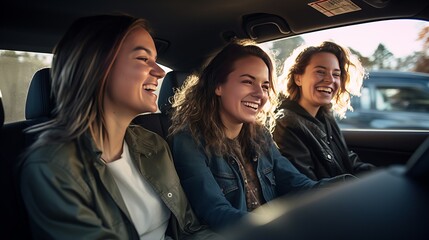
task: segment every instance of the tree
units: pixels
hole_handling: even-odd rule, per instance
[[[415,71],[420,72],[424,72],[429,73],[429,26],[425,26],[420,32],[417,40],[423,40],[423,44],[422,53],[418,59],[416,63]]]
[[[304,43],[304,41],[302,37],[298,36],[296,37],[288,38],[273,42],[272,47],[269,49],[273,52],[272,53],[275,58],[275,64],[277,67],[277,74],[281,74],[283,71],[283,66],[284,62],[290,55],[293,51],[295,49]]]
[[[405,57],[401,58],[397,58],[397,64],[395,69],[397,70],[404,71],[415,71],[416,65],[416,64],[422,56],[422,52],[414,52],[414,53]]]
[[[374,52],[372,58],[373,59],[372,61],[375,68],[380,69],[391,69],[391,63],[393,59],[394,61],[393,55],[384,45],[380,43]]]
[[[351,48],[349,48],[351,53],[354,55],[358,56],[357,57],[360,61],[363,67],[367,69],[371,69],[372,67],[372,63],[369,58],[364,56],[359,52]]]

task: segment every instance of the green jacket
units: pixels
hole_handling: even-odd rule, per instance
[[[87,133],[72,142],[47,145],[39,148],[32,152],[22,164],[20,179],[20,189],[28,214],[34,239],[140,239],[114,179],[100,158],[101,153]],[[175,239],[190,238],[188,234],[204,229],[199,223],[193,212],[183,191],[173,163],[171,154],[167,144],[161,137],[139,126],[130,126],[127,130],[125,138],[128,145],[131,157],[138,169],[158,194],[172,213],[167,234]]]

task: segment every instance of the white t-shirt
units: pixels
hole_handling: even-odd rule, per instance
[[[137,230],[141,240],[163,240],[164,238],[171,212],[170,211],[159,196],[152,187],[137,170],[130,157],[128,146],[124,140],[123,152],[121,158],[113,162],[107,163],[107,167],[112,174],[119,188],[121,194],[129,212],[132,220]]]

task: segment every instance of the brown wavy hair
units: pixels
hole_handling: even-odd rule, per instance
[[[297,48],[285,62],[283,74],[279,78],[279,91],[281,100],[286,99],[297,101],[300,99],[300,89],[294,80],[296,74],[303,74],[313,55],[317,53],[324,52],[332,53],[337,57],[341,71],[340,76],[341,81],[339,90],[333,98],[331,104],[320,107],[326,111],[332,111],[336,115],[343,118],[347,109],[353,110],[350,104],[350,100],[352,96],[360,96],[361,89],[363,81],[366,76],[365,70],[356,56],[352,55],[349,49],[331,41],[323,41],[320,45],[314,46],[302,46]]]
[[[220,102],[219,98],[215,93],[215,89],[220,85],[226,82],[228,76],[234,69],[234,63],[240,59],[251,56],[255,56],[263,60],[269,71],[269,76],[270,88],[268,94],[268,100],[262,111],[258,113],[256,123],[254,124],[244,123],[238,138],[242,148],[251,148],[257,151],[263,150],[266,145],[266,140],[263,136],[263,131],[272,131],[275,123],[274,114],[274,110],[277,106],[276,79],[272,58],[253,41],[245,39],[232,41],[217,54],[200,73],[189,76],[181,88],[177,90],[173,98],[172,107],[172,124],[170,128],[170,136],[175,134],[183,130],[189,130],[195,141],[200,145],[202,140],[205,142],[205,150],[207,154],[223,155],[229,153],[230,150],[226,143],[227,138],[224,130],[225,128],[220,117]]]

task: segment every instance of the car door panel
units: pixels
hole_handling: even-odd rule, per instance
[[[388,166],[396,164],[406,164],[409,158],[425,139],[429,137],[429,131],[411,131],[389,130],[342,130],[344,136],[349,149],[354,151],[358,154],[362,161],[372,163],[378,166]]]

